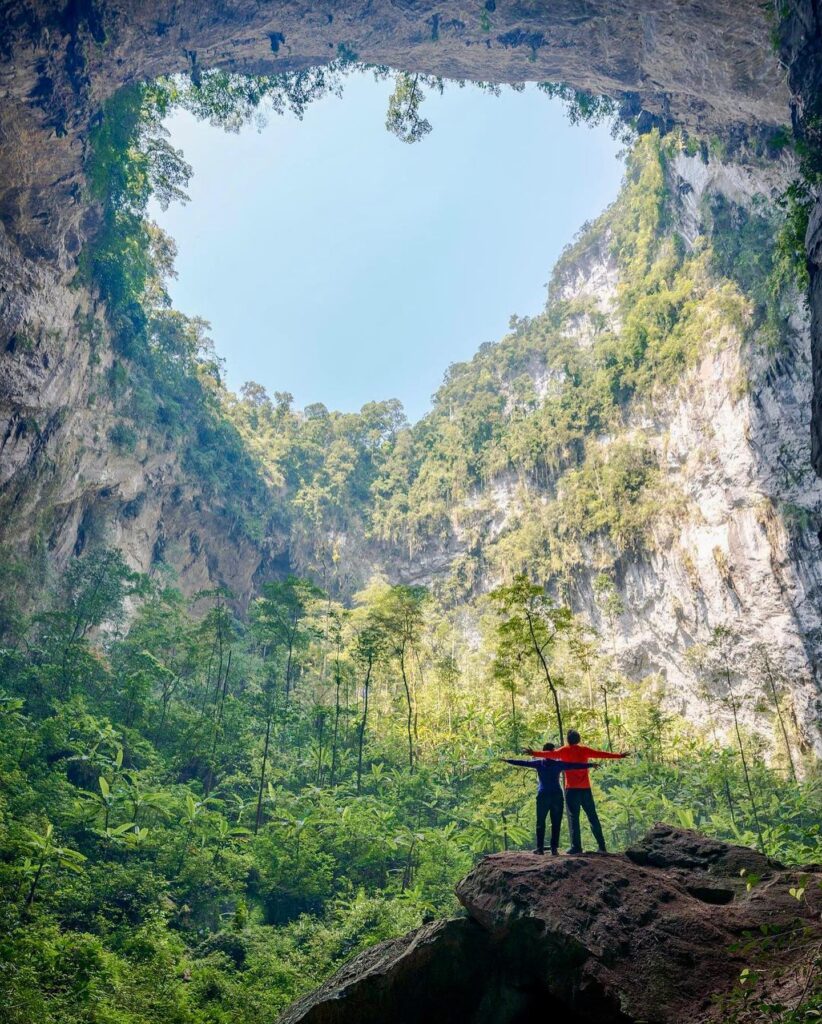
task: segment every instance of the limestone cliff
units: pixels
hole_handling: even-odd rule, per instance
[[[760,642],[779,650],[783,669],[796,680],[792,710],[806,739],[820,751],[820,603],[819,533],[822,492],[818,479],[808,470],[809,444],[803,426],[812,394],[810,330],[803,303],[799,301],[780,350],[774,354],[730,337],[714,339],[701,363],[680,385],[667,408],[655,408],[650,429],[663,455],[670,486],[683,492],[688,510],[646,562],[625,566],[624,587],[627,622],[622,658],[637,667],[646,655],[661,664],[686,713],[698,714],[682,657],[686,646],[722,622],[740,627],[745,637],[740,653],[743,658]],[[709,189],[743,205],[768,192],[775,179],[721,167],[713,169],[683,156],[672,165],[685,222]]]
[[[103,310],[83,291],[49,279],[49,272],[28,264],[19,284],[20,257],[6,242],[3,248],[7,278],[18,279],[18,289],[6,294],[9,307],[26,308],[24,319],[8,337],[0,364],[0,541],[19,551],[46,550],[53,566],[59,568],[90,541],[103,541],[121,548],[132,567],[151,574],[171,566],[183,590],[190,594],[218,583],[226,584],[245,604],[262,561],[278,556],[275,538],[264,548],[237,530],[225,508],[210,501],[197,477],[184,468],[185,451],[155,432],[134,437],[121,408],[129,392],[128,380],[114,393],[110,381],[116,363],[127,378],[127,364],[113,355]],[[117,431],[126,432],[123,444]]]
[[[244,72],[275,73],[327,62],[343,52],[366,62],[449,77],[500,82],[561,80],[575,87],[617,95],[634,114],[644,109],[651,120],[681,123],[706,131],[752,129],[787,122],[789,93],[773,45],[774,18],[759,0],[740,0],[732,5],[681,4],[674,1],[479,3],[450,0],[372,3],[328,0],[319,4],[258,3],[253,0],[233,0],[228,4],[178,4],[156,0],[74,0],[65,4],[7,0],[0,7],[4,32],[0,135],[4,140],[0,176],[2,217],[26,256],[47,260],[66,271],[91,227],[82,195],[82,158],[90,124],[103,100],[125,81],[218,66]]]
[[[126,0],[76,0],[60,5],[8,0],[0,5],[3,40],[0,52],[0,190],[2,294],[0,298],[0,407],[4,540],[41,534],[54,552],[64,555],[82,543],[80,524],[96,517],[108,520],[136,566],[149,567],[158,544],[176,553],[171,562],[193,589],[207,580],[225,580],[246,597],[260,558],[247,545],[190,525],[203,511],[194,507],[196,494],[175,470],[175,455],[154,451],[121,460],[104,440],[116,423],[117,410],[101,403],[89,408],[92,335],[102,337],[96,355],[106,369],[104,315],[90,295],[71,288],[78,253],[99,224],[99,213],[85,191],[83,170],[91,124],[98,118],[102,101],[123,83],[164,73],[187,72],[196,77],[204,67],[275,73],[344,57],[447,76],[497,81],[556,80],[618,97],[628,115],[643,115],[645,125],[683,123],[696,130],[734,137],[787,122],[790,96],[772,44],[773,19],[767,8],[754,0],[730,7],[665,3],[464,4],[452,2],[371,4],[263,5],[244,0],[221,6],[130,3]],[[798,5],[788,39],[798,69],[793,91],[798,96],[810,81],[816,26],[812,16]],[[43,515],[51,508],[58,510],[43,531]],[[277,543],[265,556],[276,561],[282,553]]]
[[[641,551],[598,539],[586,542],[561,594],[607,638],[612,632],[621,669],[635,679],[661,674],[671,706],[703,723],[717,712],[706,703],[686,654],[694,643],[707,641],[713,628],[724,624],[740,632],[739,658],[751,660],[759,644],[773,652],[780,671],[793,679],[791,713],[806,743],[822,753],[820,657],[822,638],[822,565],[819,538],[822,486],[810,467],[810,440],[805,429],[812,392],[810,330],[804,301],[798,295],[775,352],[726,322],[706,323],[704,348],[698,363],[679,381],[635,406],[624,428],[624,436],[641,435],[658,457],[664,493],[677,496],[675,513],[659,517]],[[710,233],[709,209],[718,198],[748,211],[771,201],[790,169],[726,163],[681,154],[669,164],[669,191],[676,201],[669,230],[691,246]],[[497,478],[453,514],[453,532],[447,549],[449,566],[472,549],[479,552],[479,589],[496,584],[510,559],[504,540],[553,495],[556,482],[538,484],[515,473]],[[579,308],[564,327],[583,346],[589,345],[592,332],[619,328],[615,297],[621,276],[607,238],[593,231],[579,241],[575,256],[561,268],[553,285],[553,299]],[[609,625],[595,596],[595,580],[602,571],[612,572],[622,607],[617,623]],[[424,583],[448,573],[439,550],[427,552],[407,574]],[[749,668],[745,685],[752,724],[760,685]],[[538,367],[533,380],[537,389],[548,386]]]

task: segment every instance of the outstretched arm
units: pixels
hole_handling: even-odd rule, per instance
[[[620,759],[630,756],[629,752],[622,752],[616,753],[608,751],[602,751],[589,748],[583,748],[584,756],[591,758]],[[546,751],[530,750],[526,752],[533,757],[538,758],[557,760],[562,760],[555,751]]]
[[[539,762],[513,759],[507,759],[503,758],[502,761],[511,765],[520,767],[537,768]]]

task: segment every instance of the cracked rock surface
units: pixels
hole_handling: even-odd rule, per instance
[[[592,1024],[675,1024],[723,1020],[722,996],[730,993],[744,965],[762,971],[766,991],[785,1002],[796,997],[805,981],[796,944],[775,943],[740,949],[738,943],[763,925],[775,930],[803,928],[809,943],[822,939],[820,920],[822,870],[784,868],[752,850],[711,840],[694,832],[659,824],[625,854],[551,858],[511,852],[486,857],[456,888],[468,917],[435,923],[369,949],[285,1013],[280,1024],[352,1024],[356,1021],[396,1021],[404,1024],[443,1019],[468,1024],[514,1024],[540,1018]],[[790,893],[805,877],[807,901],[800,904]],[[749,890],[745,879],[759,879]]]

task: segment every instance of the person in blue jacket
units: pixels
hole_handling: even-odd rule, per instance
[[[590,769],[599,766],[589,762],[564,762],[545,758],[532,760],[501,759],[512,766],[532,768],[538,772],[538,789],[536,799],[536,848],[533,852],[540,855],[544,854],[546,819],[550,813],[551,826],[550,849],[552,855],[557,856],[564,805],[564,798],[560,782],[561,773],[569,770]],[[551,743],[546,743],[542,751],[554,751],[555,745]]]

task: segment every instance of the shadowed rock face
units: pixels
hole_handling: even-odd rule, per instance
[[[789,83],[793,97],[793,120],[798,135],[814,146],[822,145],[822,4],[817,0],[792,0],[790,17],[785,23],[781,48],[783,60],[788,69]],[[818,199],[810,219],[806,240],[810,278],[809,301],[811,321],[814,386],[811,429],[812,462],[817,474],[822,475],[822,200]]]
[[[733,4],[683,3],[678,0],[543,0],[527,3],[425,0],[349,0],[312,4],[232,0],[228,3],[172,3],[161,0],[74,0],[65,4],[30,1],[0,3],[0,22],[4,27],[0,56],[0,213],[24,254],[69,269],[94,221],[81,201],[82,159],[88,128],[102,101],[124,82],[217,66],[245,72],[275,73],[325,63],[346,52],[366,62],[450,77],[506,82],[553,80],[620,97],[633,113],[645,110],[651,118],[721,132],[787,123],[789,94],[772,43],[766,5],[757,0],[735,0]]]
[[[298,1002],[281,1019],[281,1024],[341,1024],[390,1021],[408,1024],[445,1020],[467,1024],[505,1024],[558,1017],[571,1024],[623,1024],[640,1021],[657,1024],[722,1020],[724,1011],[715,998],[731,991],[744,964],[763,970],[765,990],[782,999],[796,998],[805,980],[798,968],[802,954],[798,949],[735,950],[740,938],[764,924],[781,929],[801,922],[814,942],[822,938],[820,919],[822,872],[787,870],[751,850],[710,840],[696,833],[659,825],[624,855],[541,858],[520,852],[488,856],[456,889],[469,917],[432,924],[364,952],[315,992]],[[800,904],[788,893],[800,876],[810,874],[808,904]],[[761,880],[748,892],[741,870]]]

